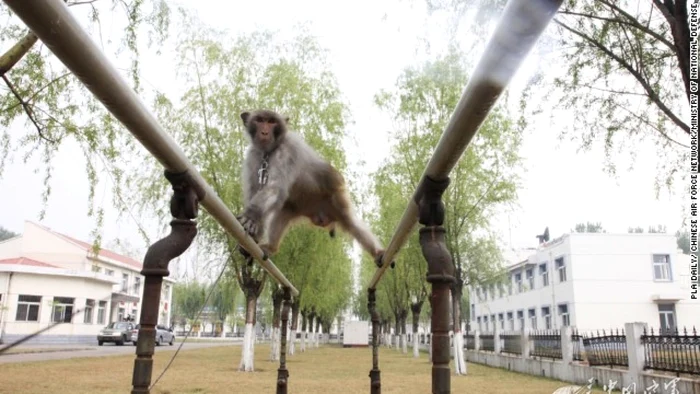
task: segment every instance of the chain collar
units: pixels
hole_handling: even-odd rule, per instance
[[[268,165],[269,165],[268,161],[269,155],[268,153],[264,153],[262,159],[260,167],[258,171],[258,178],[259,184],[263,185],[267,184],[268,180]]]

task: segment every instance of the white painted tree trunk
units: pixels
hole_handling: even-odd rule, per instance
[[[315,335],[315,347],[318,348],[320,344],[319,342],[320,342],[321,333],[320,332],[316,332]]]
[[[402,349],[402,353],[405,354],[406,354],[408,350],[407,343],[408,345],[407,334],[406,335],[405,333],[401,335]]]
[[[301,335],[300,352],[305,352],[306,344],[307,331],[306,330],[302,330]]]
[[[270,345],[271,352],[270,355],[270,361],[279,361],[281,343],[280,328],[273,328],[271,332]]]
[[[430,341],[429,339],[428,344],[429,358],[428,360],[431,364],[433,360],[432,359],[432,334],[430,337]]]
[[[419,358],[419,335],[415,334],[413,336],[413,354],[414,358]]]
[[[461,332],[456,332],[453,338],[453,348],[455,372],[458,375],[466,375],[467,373],[466,364],[464,360],[463,346],[464,348],[463,337]]]
[[[288,347],[289,347],[288,352],[289,355],[294,355],[295,351],[295,350],[296,330],[289,330]]]
[[[254,327],[252,323],[246,323],[243,343],[241,361],[239,367],[240,371],[250,372],[254,372]]]

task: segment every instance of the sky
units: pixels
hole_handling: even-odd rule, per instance
[[[286,30],[301,22],[310,21],[311,30],[330,53],[330,61],[342,91],[351,108],[353,122],[348,128],[348,134],[355,141],[346,145],[349,158],[362,157],[367,163],[358,170],[367,175],[389,154],[388,133],[392,122],[373,106],[373,95],[383,88],[392,88],[403,68],[432,56],[449,42],[444,32],[448,24],[440,16],[428,17],[423,2],[402,0],[341,2],[287,1],[226,2],[211,0],[181,0],[180,4],[195,10],[206,25],[227,29],[233,34],[263,28]],[[680,228],[682,221],[682,189],[676,188],[673,197],[664,192],[656,199],[652,183],[657,158],[652,147],[639,143],[639,159],[631,171],[622,166],[616,179],[603,172],[603,154],[601,149],[579,154],[575,142],[558,140],[559,128],[568,125],[570,114],[561,113],[552,121],[544,116],[531,120],[535,126],[527,132],[520,150],[525,168],[517,207],[511,212],[503,214],[493,222],[507,248],[536,247],[536,237],[547,225],[553,238],[570,231],[578,221],[600,221],[608,232],[626,232],[629,226],[666,225],[671,233]],[[88,185],[82,155],[75,144],[69,143],[60,149],[55,159],[52,195],[43,224],[57,231],[88,241],[96,220],[87,216]],[[34,172],[42,164],[36,159],[26,164],[17,159],[5,169],[0,182],[0,226],[16,232],[22,232],[24,220],[37,221],[41,209],[42,175]],[[152,234],[166,224],[139,218],[118,219],[112,205],[108,182],[102,182],[95,200],[106,209],[103,240],[123,239],[142,252],[147,246],[137,232],[137,222]],[[161,56],[146,51],[141,61],[144,83],[164,92],[177,95],[175,70],[171,68],[173,51],[167,47]],[[521,67],[507,92],[517,92],[538,63],[551,61],[531,54]],[[121,27],[105,12],[102,19],[103,36],[116,35]],[[475,39],[466,33],[459,35],[465,43]],[[118,64],[121,59],[107,51],[109,58]],[[425,42],[430,43],[431,53],[425,53]],[[472,54],[476,60],[482,55],[478,51]]]

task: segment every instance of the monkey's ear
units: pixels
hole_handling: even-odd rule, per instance
[[[242,112],[240,115],[240,117],[245,125],[247,125],[250,114],[250,113],[246,111],[247,112]]]

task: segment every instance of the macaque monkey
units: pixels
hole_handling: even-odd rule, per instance
[[[351,235],[379,263],[384,249],[365,223],[354,214],[343,176],[328,162],[319,156],[298,134],[287,130],[288,119],[271,110],[256,110],[240,114],[251,142],[243,164],[242,179],[245,209],[239,220],[248,234],[254,238],[268,255],[276,253],[288,227],[299,219],[307,218],[313,225],[328,229],[331,237],[335,236],[336,225]]]

